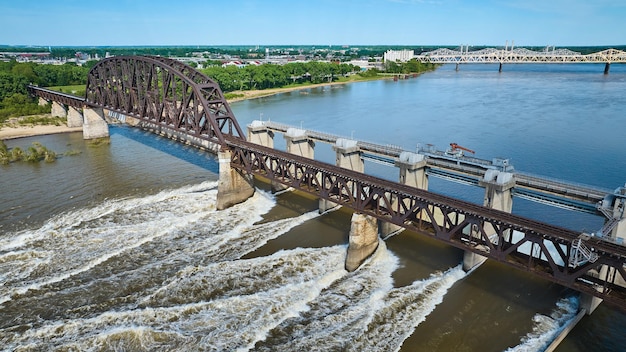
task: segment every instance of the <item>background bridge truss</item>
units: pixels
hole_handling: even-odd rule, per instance
[[[582,238],[580,233],[518,216],[389,181],[243,141],[227,140],[232,151],[231,166],[240,170],[258,175],[344,206],[413,231],[439,239],[464,250],[468,250],[517,268],[528,271],[564,286],[602,298],[626,311],[626,288],[615,284],[626,279],[626,247],[588,237]],[[592,260],[573,260],[581,244],[598,256]],[[607,275],[598,275],[603,265]]]
[[[502,49],[488,48],[476,51],[458,51],[445,48],[441,48],[430,52],[426,52],[415,57],[418,61],[434,63],[544,63],[626,63],[626,52],[615,49],[609,49],[594,53],[584,55],[580,53],[565,49],[561,49],[541,52],[529,50],[524,48],[518,48],[510,50]]]
[[[224,145],[224,135],[245,138],[239,125],[218,84],[200,72],[178,61],[162,57],[142,56],[121,56],[104,59],[89,71],[85,101],[87,105],[96,106],[127,115],[199,138],[209,140]]]

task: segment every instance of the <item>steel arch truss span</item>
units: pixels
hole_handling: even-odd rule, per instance
[[[617,284],[626,278],[626,247],[592,238],[582,238],[577,232],[447,197],[320,162],[241,141],[228,140],[232,152],[231,165],[240,170],[258,175],[351,208],[356,211],[438,239],[465,250],[471,251],[509,265],[535,274],[568,287],[602,298],[626,311],[626,288]],[[594,254],[592,260],[584,260],[576,250],[582,246]],[[604,269],[606,275],[595,275]]]
[[[145,56],[122,56],[104,59],[89,71],[86,93],[86,103],[135,117],[141,120],[166,127],[189,135],[208,140],[224,145],[224,135],[245,138],[239,125],[218,84],[200,72],[178,61],[161,57]]]

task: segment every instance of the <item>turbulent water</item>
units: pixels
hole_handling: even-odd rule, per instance
[[[41,228],[2,235],[0,258],[2,315],[0,341],[6,350],[169,350],[180,349],[224,351],[229,350],[317,350],[396,351],[413,330],[442,300],[447,290],[465,275],[459,266],[404,287],[394,288],[391,275],[398,266],[397,257],[382,244],[372,258],[355,273],[347,273],[344,268],[346,246],[281,250],[270,256],[248,259],[240,258],[292,228],[319,215],[315,211],[291,218],[259,223],[260,215],[270,210],[275,203],[270,195],[260,192],[246,202],[222,212],[215,211],[216,182],[207,182],[139,198],[110,200],[93,208],[64,213],[49,220]]]

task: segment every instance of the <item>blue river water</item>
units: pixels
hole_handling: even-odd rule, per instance
[[[407,231],[388,239],[362,268],[351,274],[343,269],[350,213],[344,209],[319,216],[316,201],[297,194],[270,195],[261,183],[254,198],[221,213],[215,210],[217,170],[216,157],[132,127],[111,126],[111,145],[92,147],[77,133],[7,140],[7,146],[24,148],[37,141],[61,154],[67,150],[80,151],[50,164],[14,163],[0,168],[0,350],[168,351],[173,350],[250,351],[542,351],[575,314],[579,303],[577,293],[533,276],[489,261],[468,275],[458,268],[463,252]],[[453,141],[475,151],[478,158],[508,157],[517,170],[614,190],[626,182],[626,140],[624,136],[626,97],[626,66],[612,65],[610,75],[603,75],[603,65],[505,65],[502,73],[493,65],[443,66],[412,79],[375,81],[310,89],[234,103],[232,107],[242,127],[257,118],[413,150],[420,144],[433,144],[443,150]],[[626,315],[604,304],[580,322],[556,351],[623,351],[626,344]],[[602,224],[601,218],[514,198],[514,213],[579,230],[596,231]],[[430,178],[429,189],[482,204],[482,189]],[[366,171],[395,181],[397,170],[367,161]],[[315,147],[316,159],[335,162],[331,147],[320,143]],[[276,148],[285,148],[277,136]]]
[[[313,89],[308,91],[282,94],[233,104],[233,110],[243,125],[255,119],[271,120],[307,129],[329,132],[350,138],[400,146],[411,152],[419,145],[431,144],[444,151],[452,141],[473,150],[476,157],[490,160],[495,157],[508,158],[518,171],[614,190],[626,182],[626,153],[623,133],[626,78],[626,66],[614,64],[609,75],[602,75],[604,65],[589,64],[537,65],[504,65],[504,72],[498,74],[497,65],[462,65],[457,73],[452,65],[445,65],[416,79],[379,81]],[[513,211],[522,215],[578,229],[583,228],[591,230],[602,224],[584,215],[565,218],[562,211],[516,200]],[[482,191],[433,180],[429,189],[482,203]],[[369,165],[370,172],[397,181],[397,171]],[[320,152],[320,159],[334,163],[334,156],[328,148]],[[280,148],[279,140],[274,143]]]

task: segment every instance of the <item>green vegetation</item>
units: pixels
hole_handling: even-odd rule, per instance
[[[402,74],[417,73],[434,69],[436,67],[435,64],[428,63],[424,63],[420,62],[415,59],[411,59],[410,61],[406,62],[385,62],[385,72],[390,73],[400,73]]]
[[[110,143],[110,137],[104,137],[100,138],[97,138],[88,140],[87,143],[89,147],[98,147],[104,145],[109,145]]]
[[[61,86],[50,86],[45,88],[56,91],[81,97],[85,96],[86,89],[86,85],[84,81],[82,84],[67,85]]]
[[[74,63],[69,63],[62,65],[50,65],[31,63],[19,63],[14,60],[7,62],[0,62],[0,123],[5,121],[8,117],[22,116],[50,112],[50,106],[39,106],[34,98],[29,96],[26,88],[28,84],[35,84],[41,86],[59,86],[78,85],[84,94],[84,86],[88,72],[88,68],[75,65]],[[77,90],[77,96],[81,91]]]
[[[0,123],[5,122],[10,117],[32,115],[36,114],[49,113],[51,109],[49,105],[43,106],[39,106],[37,102],[26,94],[20,93],[15,93],[10,96],[0,101]]]
[[[228,57],[246,59],[265,57],[265,47],[227,46],[224,47],[109,47],[87,48],[52,48],[51,57],[75,57],[77,49],[89,55],[103,57],[107,52],[113,55],[156,55],[182,57],[196,56],[206,58],[204,65],[211,65],[202,71],[217,82],[224,93],[239,91],[302,86],[313,84],[374,79],[380,78],[381,71],[373,70],[363,73],[359,67],[344,62],[349,59],[366,57],[373,61],[372,55],[381,55],[386,50],[399,48],[386,46],[361,48],[339,47],[331,47],[317,48],[308,46],[268,47],[272,54],[301,56],[314,61],[300,62],[291,62],[284,65],[267,64],[259,65],[248,65],[241,68],[234,66],[221,67],[222,58]],[[88,61],[79,67],[73,62],[67,62],[61,66],[12,61],[0,62],[0,124],[11,117],[45,113],[50,111],[50,106],[39,106],[34,98],[29,96],[26,88],[28,83],[79,96],[85,96],[87,76],[90,68],[97,64],[96,60]],[[414,60],[407,63],[387,63],[385,69],[386,73],[416,73],[433,69],[434,65],[420,63]],[[227,95],[230,99],[242,97],[239,95]],[[332,62],[324,62],[315,60],[328,60]],[[45,52],[45,48],[38,48]]]
[[[219,84],[223,92],[254,90],[300,86],[330,82],[345,82],[380,78],[380,72],[375,69],[362,72],[360,67],[350,64],[328,63],[312,61],[301,63],[290,63],[283,65],[264,64],[260,66],[250,65],[240,68],[233,66],[222,67],[216,66],[201,70]],[[434,69],[436,65],[421,63],[414,60],[406,63],[393,63],[389,66],[392,73],[417,73]]]
[[[238,98],[242,98],[246,96],[244,94],[236,93],[229,92],[224,94],[225,99],[230,100],[236,99]]]
[[[30,115],[17,119],[12,119],[8,125],[13,127],[20,126],[48,125],[52,125],[59,126],[66,124],[67,119],[60,117],[51,117],[48,115]]]
[[[255,90],[285,87],[291,84],[302,83],[307,83],[311,84],[336,81],[338,77],[358,72],[361,70],[358,66],[347,64],[325,63],[312,61],[303,63],[290,63],[283,65],[266,64],[260,65],[250,65],[240,68],[233,66],[222,67],[220,66],[212,66],[201,71],[206,74],[217,82],[220,86],[223,92],[228,92],[240,90]]]
[[[33,163],[43,161],[50,163],[55,161],[57,157],[56,153],[48,149],[44,146],[37,142],[35,142],[25,151],[18,147],[16,147],[9,149],[4,142],[0,140],[0,164],[6,165],[12,162],[24,161]]]

